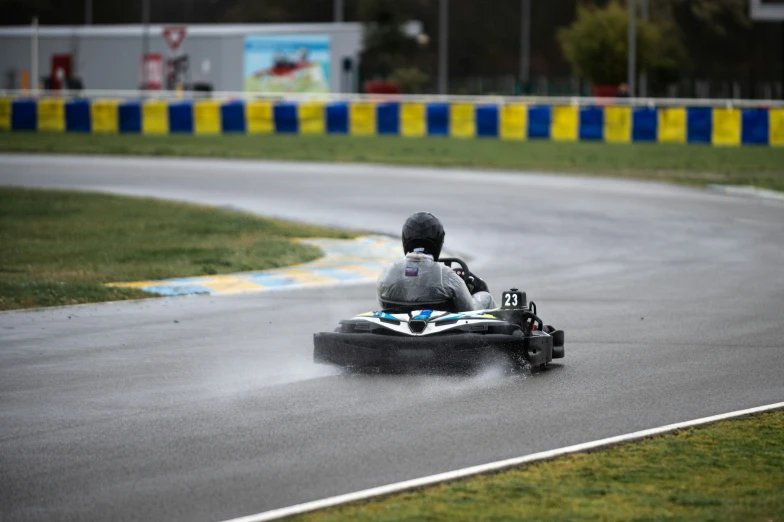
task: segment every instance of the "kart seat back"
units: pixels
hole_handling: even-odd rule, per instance
[[[389,313],[408,313],[419,310],[433,310],[457,313],[458,311],[452,299],[447,300],[424,302],[402,302],[385,300],[381,300],[383,311]]]

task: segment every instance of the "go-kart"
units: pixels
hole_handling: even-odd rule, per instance
[[[385,302],[382,310],[360,314],[351,319],[341,321],[334,332],[314,333],[314,361],[346,368],[363,369],[397,367],[474,367],[500,358],[514,366],[537,368],[547,365],[553,358],[564,358],[564,332],[544,323],[537,315],[537,306],[533,301],[527,302],[526,292],[513,288],[501,293],[501,308],[458,313],[450,301],[410,303]],[[466,281],[472,276],[467,264],[459,258],[441,258],[442,262],[451,268]]]

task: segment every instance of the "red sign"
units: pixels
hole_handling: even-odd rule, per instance
[[[163,36],[172,51],[176,51],[179,47],[186,36],[187,28],[183,26],[177,27],[165,27],[163,30]]]
[[[140,72],[140,81],[142,88],[150,90],[160,90],[163,86],[163,60],[161,55],[156,53],[149,53],[142,57]]]

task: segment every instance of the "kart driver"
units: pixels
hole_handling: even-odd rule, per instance
[[[445,231],[439,219],[429,212],[418,212],[411,215],[404,224],[402,232],[402,241],[405,257],[394,262],[385,269],[378,280],[377,287],[378,297],[382,307],[389,308],[397,304],[431,303],[449,301],[453,303],[453,311],[460,312],[496,308],[495,302],[484,281],[472,274],[467,274],[466,282],[452,269],[438,261],[445,237]]]

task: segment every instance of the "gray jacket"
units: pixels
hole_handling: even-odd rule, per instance
[[[458,312],[495,308],[495,304],[491,294],[487,292],[478,292],[472,296],[463,280],[452,269],[441,263],[435,262],[431,255],[420,253],[410,253],[394,262],[383,271],[378,280],[377,291],[380,303],[384,306],[384,301],[411,303],[453,300]]]

